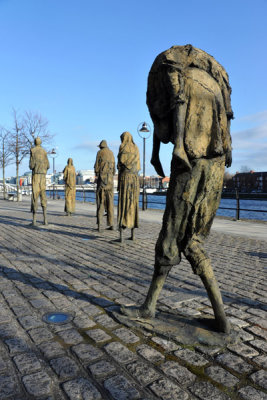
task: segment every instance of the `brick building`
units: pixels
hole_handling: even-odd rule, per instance
[[[267,172],[259,172],[249,171],[251,172],[239,173],[237,172],[233,177],[231,182],[229,182],[229,187],[231,186],[234,188],[238,188],[240,192],[247,193],[255,192],[262,193],[267,193]]]

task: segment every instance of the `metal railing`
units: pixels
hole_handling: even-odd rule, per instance
[[[76,187],[76,201],[88,202],[95,203],[96,201],[96,184],[89,189],[87,185],[85,186],[81,185]],[[240,199],[239,194],[237,191],[235,200],[236,200],[236,207],[227,207],[219,206],[218,210],[230,210],[234,212],[236,220],[240,220],[240,212],[250,212],[263,213],[267,213],[267,210],[252,209],[246,208],[240,208]],[[167,201],[161,202],[149,199],[149,193],[146,197],[145,209],[150,208],[154,208],[148,205],[161,205],[163,210],[165,207]],[[59,198],[63,199],[65,198],[64,185],[55,185],[56,198],[59,199]],[[52,198],[52,192],[53,188],[49,188],[49,197]],[[140,207],[142,208],[143,202],[141,197],[139,200]],[[115,204],[117,204],[117,199],[115,196]],[[166,196],[162,197],[166,199]],[[254,198],[250,200],[256,200]],[[79,192],[81,193],[79,196]]]

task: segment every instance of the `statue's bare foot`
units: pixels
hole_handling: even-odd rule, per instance
[[[222,318],[218,319],[215,319],[216,323],[216,327],[220,333],[221,332],[224,333],[229,334],[231,330],[231,326],[229,322],[226,318]]]
[[[45,220],[43,223],[43,225],[48,226],[48,222]]]
[[[129,318],[138,319],[150,319],[155,317],[155,312],[154,312],[147,308],[142,306],[141,307],[131,306],[127,307],[125,306],[121,306],[120,310],[122,314],[123,314],[129,317]]]

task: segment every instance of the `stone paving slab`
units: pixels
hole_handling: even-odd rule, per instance
[[[131,326],[113,317],[113,312],[119,304],[141,304],[145,297],[153,272],[154,248],[160,227],[159,220],[163,213],[152,212],[148,218],[141,218],[140,228],[136,230],[136,242],[126,241],[123,245],[118,242],[119,232],[106,230],[99,234],[96,229],[95,207],[87,204],[77,204],[77,213],[72,217],[64,217],[64,201],[48,201],[48,218],[51,223],[48,227],[41,226],[42,216],[38,215],[41,227],[34,229],[29,226],[31,219],[29,198],[18,203],[0,200],[0,400],[53,400],[104,399],[111,400],[134,399],[202,399],[267,400],[267,287],[266,279],[267,259],[266,240],[259,238],[213,230],[206,244],[224,299],[226,312],[240,336],[237,343],[221,342],[215,346],[209,346],[204,343],[186,344],[179,341],[179,335],[170,338],[166,333],[157,334],[145,326]],[[199,278],[193,274],[187,261],[183,259],[179,266],[172,268],[157,305],[160,313],[178,314],[189,320],[201,318],[212,318],[212,310],[204,289]],[[49,311],[70,312],[73,316],[72,321],[57,326],[45,323],[41,317]]]

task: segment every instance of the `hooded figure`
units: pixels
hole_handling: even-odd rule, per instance
[[[63,172],[63,178],[65,182],[65,208],[64,210],[69,217],[75,211],[76,189],[76,173],[72,158],[68,158],[67,165],[64,169]]]
[[[159,175],[165,176],[159,158],[160,143],[172,142],[174,146],[172,156],[170,181],[161,231],[155,247],[155,264],[153,278],[144,304],[139,308],[128,308],[121,309],[126,315],[146,318],[154,317],[158,297],[172,266],[180,263],[182,254],[188,259],[195,274],[199,275],[206,289],[214,311],[216,326],[219,331],[229,333],[230,326],[226,318],[219,288],[213,272],[210,259],[204,248],[204,240],[209,234],[213,220],[220,202],[225,167],[231,166],[231,148],[230,121],[233,117],[230,100],[231,90],[227,73],[221,65],[210,55],[190,45],[175,46],[157,56],[151,68],[148,79],[147,103],[154,126],[153,150],[151,162]]]
[[[118,189],[119,193],[118,206],[118,224],[121,235],[121,242],[122,240],[122,230],[129,227],[132,231],[131,239],[134,239],[134,228],[138,227],[139,192],[139,181],[138,174],[140,167],[139,151],[133,140],[132,135],[128,132],[124,132],[121,136],[121,143],[118,156]]]
[[[102,140],[99,145],[100,149],[97,154],[95,163],[94,167],[95,173],[97,177],[97,190],[96,194],[97,210],[97,218],[98,230],[101,231],[101,228],[104,210],[106,210],[107,214],[107,225],[111,228],[109,229],[114,229],[114,204],[113,206],[114,190],[113,177],[115,174],[115,160],[112,151],[108,148],[106,140]]]
[[[35,226],[36,224],[36,215],[38,207],[38,200],[39,196],[40,196],[44,219],[44,225],[48,225],[46,211],[47,206],[46,189],[46,175],[47,171],[50,167],[46,151],[41,147],[42,140],[38,137],[34,140],[35,147],[31,148],[30,153],[30,158],[29,167],[32,171],[32,197],[31,210],[33,213],[33,220],[32,225]]]

